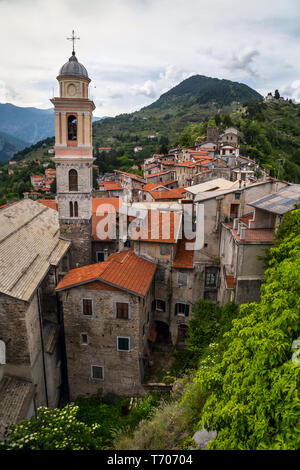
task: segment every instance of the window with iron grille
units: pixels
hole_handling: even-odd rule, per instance
[[[91,299],[82,299],[82,311],[83,315],[88,316],[92,316],[93,314],[93,300]]]
[[[217,272],[215,268],[206,268],[205,273],[205,286],[208,287],[216,287],[217,279]]]
[[[178,285],[181,286],[187,286],[187,273],[185,272],[178,272]]]
[[[93,365],[91,367],[91,374],[93,379],[104,379],[104,370],[103,366],[99,366]]]

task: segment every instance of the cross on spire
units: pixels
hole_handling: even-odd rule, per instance
[[[71,40],[73,43],[73,48],[72,55],[75,55],[75,50],[74,48],[75,40],[79,40],[80,38],[81,37],[76,37],[75,34],[74,30],[72,30],[72,36],[67,38],[67,40]]]

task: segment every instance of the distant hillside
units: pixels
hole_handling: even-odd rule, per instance
[[[211,102],[215,103],[221,107],[236,102],[242,103],[251,99],[257,100],[261,100],[262,96],[257,92],[244,84],[223,79],[212,78],[200,75],[195,75],[185,80],[164,94],[154,103],[147,107],[147,111],[159,108],[164,108],[168,109],[171,105],[190,107],[194,105],[203,105]]]
[[[161,153],[167,151],[168,147],[175,145],[180,135],[188,124],[206,121],[218,113],[227,114],[240,109],[244,103],[250,100],[261,100],[262,96],[254,90],[243,84],[226,80],[222,80],[196,75],[185,80],[164,94],[156,101],[150,105],[130,114],[122,114],[113,118],[108,118],[93,123],[93,145],[96,150],[100,147],[111,147],[115,150],[110,154],[101,155],[98,160],[102,171],[115,167],[124,166],[124,160],[119,163],[118,158],[124,155],[132,159],[130,164],[139,163],[154,153]],[[19,157],[23,158],[39,159],[47,154],[47,149],[43,148],[40,143],[38,152],[35,148],[25,149]],[[138,145],[142,146],[143,150],[135,153],[133,148]],[[156,136],[152,139],[147,137],[152,134]],[[52,120],[54,116],[48,111]]]
[[[15,153],[23,149],[28,146],[28,143],[7,134],[3,132],[0,132],[0,162],[5,162],[12,158]]]
[[[52,109],[43,110],[32,107],[19,107],[9,103],[4,104],[0,103],[0,131],[25,141],[28,142],[29,145],[53,135],[54,135],[54,118]]]
[[[170,145],[176,144],[178,137],[185,127],[189,124],[207,120],[220,112],[227,114],[234,110],[239,109],[243,104],[251,99],[256,100],[262,100],[261,95],[246,85],[240,83],[195,75],[185,80],[161,96],[158,100],[136,112],[129,114],[123,114],[113,118],[108,118],[104,121],[94,124],[93,130],[94,144],[98,146],[110,146],[123,151],[127,154],[132,153],[135,145],[142,145],[144,150],[135,156],[141,161],[152,153],[160,149],[159,141],[162,136],[167,137]],[[156,139],[150,140],[146,136],[157,133]]]
[[[32,107],[19,107],[9,103],[0,103],[0,131],[25,142],[27,146],[52,136],[54,135],[54,118],[53,109],[51,108],[45,110]],[[94,117],[94,121],[96,121],[103,118]]]

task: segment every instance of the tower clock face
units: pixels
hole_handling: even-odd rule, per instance
[[[72,83],[70,84],[69,84],[67,89],[68,93],[68,95],[73,96],[75,95],[77,91],[76,86],[76,85]]]

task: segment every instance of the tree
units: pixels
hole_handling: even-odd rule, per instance
[[[219,125],[223,122],[222,121],[220,114],[216,114],[214,117],[214,119],[216,126],[221,126]]]
[[[280,97],[280,95],[278,89],[276,89],[274,94],[274,98],[278,100]]]
[[[100,424],[87,425],[78,420],[76,416],[78,412],[78,406],[67,405],[64,408],[51,410],[44,407],[39,408],[37,417],[33,417],[29,420],[24,420],[20,423],[12,426],[4,442],[0,442],[0,449],[9,450],[100,450],[102,447],[102,442],[99,436]]]
[[[295,340],[300,339],[300,302],[299,298],[300,284],[299,270],[300,258],[300,235],[299,226],[300,208],[285,217],[287,221],[278,235],[281,242],[270,250],[269,266],[266,272],[266,281],[261,287],[261,302],[242,305],[237,319],[233,320],[233,327],[225,336],[228,345],[220,362],[208,370],[199,369],[196,383],[203,393],[209,393],[199,425],[211,430],[217,430],[217,438],[210,443],[209,449],[237,449],[244,450],[275,449],[300,449],[299,420],[300,407],[299,388],[300,364],[292,361],[292,346]]]

